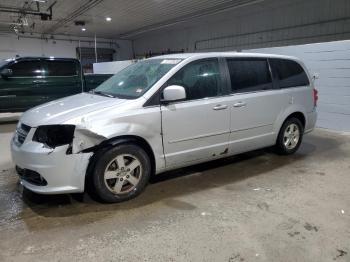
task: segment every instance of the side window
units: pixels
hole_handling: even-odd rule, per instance
[[[32,77],[41,76],[42,71],[41,66],[41,62],[39,61],[19,61],[8,67],[8,68],[12,70],[12,77]]]
[[[267,60],[263,59],[244,59],[237,58],[233,59],[227,59],[227,63],[230,75],[232,92],[239,93],[256,91],[272,89],[273,87],[270,73],[268,65]]]
[[[184,87],[186,91],[187,100],[191,100],[217,96],[221,94],[221,79],[219,67],[218,59],[207,59],[193,62],[187,65],[178,72],[168,81],[168,85],[179,85]]]
[[[62,61],[48,60],[46,61],[47,65],[47,75],[50,76],[74,76],[78,75],[78,69],[75,62],[71,61]]]
[[[278,80],[280,89],[281,88],[285,88],[302,86],[306,86],[310,84],[307,75],[302,67],[296,62],[291,60],[277,59],[271,59],[270,62]]]

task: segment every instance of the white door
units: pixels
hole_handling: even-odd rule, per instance
[[[230,106],[231,116],[230,152],[237,153],[243,152],[271,145],[275,143],[274,125],[277,118],[284,110],[288,106],[290,97],[284,90],[274,89],[267,59],[260,59],[228,58],[227,63],[231,82],[232,98]]]
[[[162,128],[165,158],[167,167],[180,166],[184,166],[188,163],[193,162],[199,162],[205,159],[211,159],[227,153],[230,125],[229,97],[223,98],[223,83],[219,68],[219,64],[217,59],[207,59],[193,62],[187,65],[178,72],[168,81],[168,85],[180,85],[184,87],[186,91],[187,101],[177,102],[167,105],[162,105]]]

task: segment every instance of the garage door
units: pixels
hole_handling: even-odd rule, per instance
[[[350,41],[339,41],[332,42],[293,46],[268,48],[249,50],[245,50],[245,52],[256,52],[289,55],[295,56],[303,60],[312,75],[317,74],[319,77],[315,81],[315,85],[319,92],[319,98],[318,109],[319,115],[317,125],[319,127],[341,131],[350,131]]]

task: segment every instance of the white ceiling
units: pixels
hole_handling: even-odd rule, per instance
[[[145,33],[155,29],[187,21],[193,18],[212,14],[250,4],[259,3],[264,0],[172,0],[73,0],[58,0],[53,9],[53,17],[52,21],[41,21],[39,16],[29,15],[25,15],[28,25],[19,28],[19,32],[46,34],[59,34],[79,36],[94,36],[96,32],[97,37],[106,38],[135,38],[141,33]],[[0,32],[14,32],[12,23],[18,21],[19,14],[0,12]],[[0,10],[4,7],[22,9],[25,5],[25,10],[32,9],[36,9],[36,3],[32,0],[1,0],[0,5]],[[41,12],[47,13],[46,9],[56,0],[45,0],[39,4]],[[79,20],[85,21],[86,32],[81,31],[81,26],[76,26],[73,22]],[[111,17],[113,21],[107,22],[104,18]]]

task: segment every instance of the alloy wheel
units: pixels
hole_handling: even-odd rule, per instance
[[[283,139],[284,146],[289,150],[291,150],[295,148],[298,144],[300,137],[300,131],[298,125],[292,123],[286,127],[284,134]]]
[[[131,192],[133,190],[135,190],[142,176],[142,166],[140,160],[136,156],[129,154],[121,154],[116,157],[111,161],[110,161],[105,170],[104,175],[104,180],[105,184],[109,191],[110,191],[114,194],[123,194]]]

